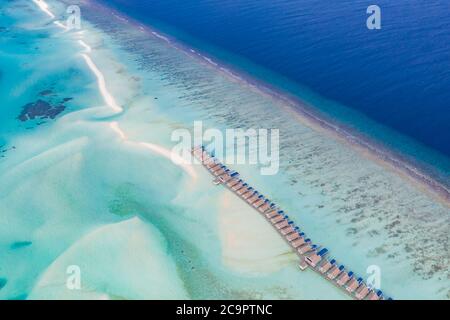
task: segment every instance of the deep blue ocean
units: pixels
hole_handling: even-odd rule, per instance
[[[450,158],[450,1],[416,0],[338,0],[334,1],[316,0],[165,0],[144,1],[140,0],[105,0],[104,2],[137,20],[159,28],[181,41],[210,53],[227,52],[244,61],[249,61],[285,78],[286,82],[268,78],[264,79],[297,94],[295,87],[287,83],[298,84],[320,96],[362,113],[376,122],[388,127]],[[367,7],[375,2],[381,9],[381,30],[370,30],[366,27]],[[384,141],[388,145],[396,145],[395,141]],[[413,147],[407,153],[415,157]],[[362,124],[360,128],[355,124],[355,128],[365,131]],[[383,140],[383,135],[378,135],[378,140]],[[332,114],[333,109],[324,110]]]

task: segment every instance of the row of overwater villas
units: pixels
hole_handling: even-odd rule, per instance
[[[331,281],[351,294],[358,299],[377,300],[385,299],[381,290],[371,290],[365,283],[361,277],[357,277],[352,271],[347,271],[343,265],[338,265],[335,259],[329,259],[325,258],[328,253],[327,248],[321,248],[313,244],[285,213],[281,210],[272,202],[239,178],[239,173],[229,169],[214,157],[207,152],[204,147],[197,147],[193,149],[193,153],[202,163],[216,178],[214,184],[223,184],[266,217],[275,228],[287,241],[296,251],[302,259],[300,267],[303,271],[308,265],[324,276],[327,280]]]

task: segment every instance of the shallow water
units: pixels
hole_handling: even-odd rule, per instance
[[[259,237],[269,232],[262,226],[246,239],[240,224],[256,225],[261,217],[232,197],[226,207],[222,201],[227,191],[212,186],[210,177],[199,167],[194,167],[195,177],[140,142],[171,148],[170,135],[174,128],[190,127],[195,118],[215,127],[281,127],[281,173],[271,177],[260,177],[258,167],[246,166],[236,167],[246,179],[284,208],[314,241],[329,248],[333,256],[364,277],[368,265],[379,265],[382,272],[382,290],[396,298],[449,298],[448,255],[449,209],[412,184],[288,111],[282,102],[230,77],[132,24],[105,14],[104,8],[84,7],[84,33],[65,32],[56,26],[29,0],[1,5],[5,9],[1,24],[10,23],[8,45],[20,36],[29,41],[39,43],[47,51],[36,55],[21,78],[12,79],[13,73],[0,58],[1,69],[12,87],[1,86],[6,108],[1,109],[3,148],[9,148],[5,158],[0,159],[0,278],[9,280],[0,292],[0,298],[32,298],[62,296],[69,298],[126,298],[151,297],[151,286],[166,283],[172,290],[163,297],[218,298],[346,298],[342,293],[312,272],[299,272],[288,246],[273,232],[263,243]],[[53,99],[73,98],[64,113],[42,125],[28,124],[25,128],[17,119],[22,106],[39,98],[39,93],[50,88],[58,96]],[[77,43],[80,38],[93,49],[89,55],[104,75],[107,88],[125,112],[119,113],[106,104],[98,90],[97,80],[80,55],[87,50]],[[86,269],[82,292],[64,290],[64,274],[69,263]],[[238,254],[232,260],[225,240],[230,234],[247,243],[241,248],[255,254],[250,261],[242,261]],[[165,270],[158,279],[146,274],[144,288],[135,279],[135,273],[146,273],[142,265]],[[9,62],[21,67],[26,59],[12,50],[9,54]],[[48,1],[55,14],[65,11],[61,2]],[[262,271],[255,262],[263,258],[274,267]],[[30,240],[30,246],[11,251],[11,244]],[[130,248],[142,253],[128,262]],[[89,250],[105,250],[103,255],[88,255]],[[58,61],[51,69],[42,61]],[[12,88],[21,88],[23,93],[14,96]],[[105,285],[108,279],[118,277],[110,287]],[[26,86],[21,79],[30,79],[37,79]],[[1,58],[6,55],[2,45]],[[118,237],[110,241],[111,234]]]

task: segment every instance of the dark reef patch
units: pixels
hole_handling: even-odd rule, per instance
[[[53,94],[53,91],[49,89],[45,90],[44,90],[39,93],[40,96],[47,96]]]
[[[10,246],[11,249],[14,250],[19,249],[33,245],[31,241],[18,241],[13,243]]]
[[[8,282],[6,278],[0,278],[0,290],[4,288],[6,286],[7,282]]]
[[[35,102],[29,103],[22,107],[22,111],[18,118],[20,121],[24,122],[29,120],[40,119],[54,119],[61,113],[65,110],[65,106],[61,104],[59,105],[53,106],[49,103],[40,99]]]
[[[5,158],[8,151],[16,149],[15,145],[10,148],[6,148],[6,145],[0,145],[0,158]]]

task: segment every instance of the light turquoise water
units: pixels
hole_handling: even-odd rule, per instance
[[[29,0],[3,3],[0,26],[7,25],[9,29],[2,31],[0,61],[2,103],[1,114],[1,136],[8,150],[0,161],[0,277],[8,282],[0,291],[0,298],[51,298],[57,296],[72,298],[311,298],[346,298],[331,285],[311,272],[299,272],[286,245],[273,234],[265,242],[259,238],[259,228],[245,240],[255,245],[246,249],[257,257],[246,261],[227,249],[227,233],[239,238],[243,234],[228,226],[243,224],[256,225],[261,222],[254,212],[231,201],[231,209],[224,210],[223,198],[228,192],[213,187],[207,174],[200,168],[194,168],[198,176],[195,181],[170,161],[142,147],[139,142],[153,143],[170,149],[170,134],[174,128],[190,127],[197,118],[214,127],[281,127],[281,173],[272,177],[261,177],[257,167],[236,167],[247,180],[284,207],[313,240],[329,248],[333,255],[355,272],[365,276],[366,267],[376,263],[382,270],[382,290],[396,298],[448,298],[450,285],[448,271],[449,209],[407,181],[307,123],[284,108],[284,103],[245,85],[147,32],[90,6],[83,7],[83,33],[65,32],[50,22],[49,18]],[[17,121],[22,106],[39,98],[39,92],[50,88],[57,96],[50,99],[74,98],[57,119],[38,126]],[[80,38],[93,49],[89,55],[104,75],[107,87],[125,112],[114,115],[99,93],[96,79],[80,55],[85,49],[77,43]],[[82,291],[73,291],[65,289],[66,267],[77,264],[82,270]],[[62,2],[48,1],[54,13],[65,12]],[[38,47],[32,55],[20,49],[21,45],[28,49]],[[261,270],[260,265],[273,263],[272,270]],[[115,122],[126,138],[110,127]],[[14,246],[24,240],[32,243],[27,246]],[[228,213],[232,220],[225,229]],[[228,259],[231,253],[238,261]]]

